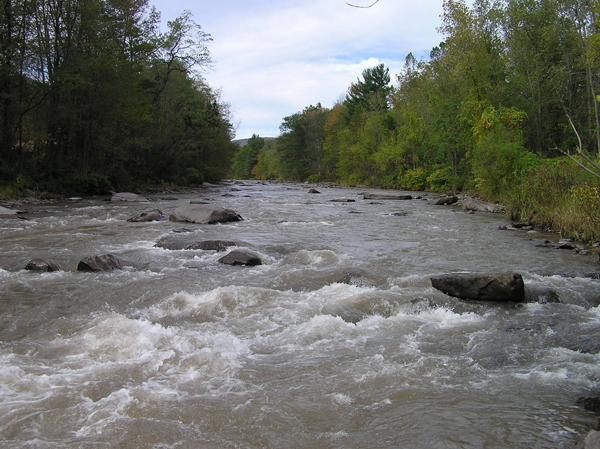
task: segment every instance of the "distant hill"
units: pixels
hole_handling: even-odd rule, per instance
[[[248,142],[249,138],[245,138],[247,139],[240,139],[232,140],[232,142],[241,147],[246,145]],[[260,136],[266,141],[277,139],[274,137],[264,137]]]

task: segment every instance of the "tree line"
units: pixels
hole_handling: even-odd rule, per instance
[[[104,193],[110,189],[118,190],[159,183],[194,184],[222,178],[227,172],[235,147],[231,142],[234,133],[227,104],[220,101],[219,94],[204,81],[199,71],[211,64],[208,46],[211,39],[193,19],[189,11],[168,23],[166,32],[160,31],[160,14],[144,0],[0,0],[0,184],[35,190],[82,193]]]
[[[350,85],[344,98],[328,109],[317,104],[283,119],[280,138],[263,143],[257,135],[234,156],[233,175],[246,178],[324,181],[416,190],[451,191],[468,191],[489,200],[505,203],[512,218],[552,227],[585,239],[600,239],[600,202],[598,185],[600,148],[599,74],[600,68],[599,2],[595,0],[476,0],[470,8],[463,0],[445,0],[440,31],[445,39],[430,52],[429,59],[418,60],[409,53],[402,71],[391,84],[389,70],[382,64],[364,71],[361,78]],[[246,162],[242,171],[238,160],[243,157]]]

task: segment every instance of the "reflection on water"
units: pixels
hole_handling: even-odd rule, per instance
[[[307,185],[248,182],[213,187],[166,202],[154,197],[151,204],[113,204],[95,198],[77,204],[45,206],[28,221],[0,219],[1,263],[10,269],[0,271],[0,439],[3,447],[135,447],[278,448],[406,447],[415,448],[509,447],[568,448],[598,420],[575,404],[578,397],[595,394],[599,377],[600,283],[582,275],[598,271],[595,258],[535,246],[549,236],[497,230],[504,218],[490,214],[466,215],[454,207],[434,206],[430,201],[364,201],[358,189],[320,188],[321,195],[308,194]],[[428,275],[459,271],[516,271],[523,274],[531,304],[493,305],[455,300],[433,289]],[[242,214],[244,222],[208,226],[173,223],[129,223],[125,220],[139,212],[157,207],[167,214],[176,207],[200,197]],[[247,268],[226,266],[217,262],[223,253],[199,250],[170,250],[154,247],[155,242],[185,227],[193,231],[178,235],[190,240],[234,240],[261,257],[264,265]],[[109,273],[80,273],[73,270],[84,256],[112,252],[127,263],[123,271]],[[67,271],[41,274],[19,270],[32,257],[53,258]],[[537,302],[550,292],[560,303]],[[353,203],[331,202],[341,198],[357,199]]]

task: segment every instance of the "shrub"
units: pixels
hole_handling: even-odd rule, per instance
[[[312,174],[314,175],[310,175],[307,179],[306,182],[311,183],[318,183],[322,182],[323,178],[324,177],[320,174]]]
[[[401,184],[403,188],[410,190],[424,190],[427,184],[427,174],[423,168],[417,168],[408,170],[404,173],[401,179]]]
[[[445,191],[452,189],[455,185],[455,180],[452,171],[452,167],[446,167],[438,169],[428,176],[426,180],[431,190],[440,192]]]

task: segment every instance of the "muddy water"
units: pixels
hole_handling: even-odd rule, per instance
[[[497,230],[504,218],[493,214],[470,215],[423,200],[378,202],[363,200],[358,189],[319,188],[322,194],[307,194],[309,186],[244,182],[213,187],[169,201],[151,196],[152,204],[112,203],[93,197],[78,203],[31,207],[30,221],[0,219],[0,251],[5,269],[0,269],[0,447],[251,448],[391,448],[570,448],[598,419],[575,404],[578,397],[599,393],[600,282],[583,276],[598,271],[597,257],[535,246],[550,236]],[[519,305],[489,305],[452,299],[430,287],[429,275],[453,272],[517,271],[523,275],[530,303]],[[165,212],[197,198],[233,209],[245,218],[242,222],[223,225],[186,225],[178,223],[128,223],[125,219],[155,206]],[[154,247],[156,241],[184,228],[192,231],[177,236],[192,241],[214,239],[234,240],[261,257],[264,265],[248,268],[226,266],[217,262],[223,253],[198,250],[172,251]],[[74,272],[77,262],[89,254],[112,253],[127,262],[125,270],[109,273]],[[19,270],[31,257],[52,257],[66,271],[42,274]],[[561,303],[545,303],[549,289],[559,296]],[[344,198],[357,200],[346,204],[330,200]],[[339,282],[350,273],[350,283]]]

